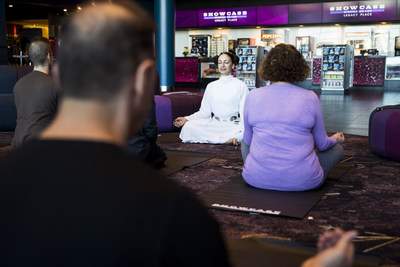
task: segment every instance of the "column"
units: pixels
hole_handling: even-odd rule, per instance
[[[160,87],[162,92],[173,91],[175,83],[175,0],[156,0],[155,3],[156,38],[156,52],[157,68],[159,73],[160,79]]]

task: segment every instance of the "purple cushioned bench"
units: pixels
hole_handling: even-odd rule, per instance
[[[182,92],[177,92],[175,93],[168,93],[161,95],[155,95],[156,111],[156,116],[159,132],[168,132],[179,131],[179,129],[173,125],[173,120],[178,117],[187,116],[199,110],[201,102],[203,96],[197,94]]]
[[[370,116],[369,129],[369,144],[372,152],[376,154],[393,160],[400,161],[400,105],[395,105],[391,106],[387,106],[379,107],[372,112]]]

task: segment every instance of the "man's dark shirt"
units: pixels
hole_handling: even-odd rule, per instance
[[[0,266],[228,266],[226,251],[217,224],[195,198],[181,187],[140,163],[120,148],[110,144],[82,141],[44,140],[31,140],[18,149],[12,151],[0,160],[2,171],[0,179]]]
[[[45,128],[49,125],[56,113],[60,96],[60,90],[58,90],[52,78],[48,75],[39,71],[33,71],[26,75],[19,80],[14,87],[14,96],[17,112],[17,124],[13,141],[13,147],[16,148],[22,145],[25,141],[35,137]]]

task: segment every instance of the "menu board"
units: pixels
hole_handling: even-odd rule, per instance
[[[175,24],[176,28],[183,28],[196,27],[198,26],[197,17],[197,10],[176,10],[175,15]]]
[[[205,26],[209,27],[216,26],[247,26],[256,25],[257,22],[256,17],[256,7],[236,7],[234,8],[230,8],[208,9],[199,9],[197,15],[198,21],[199,26]]]
[[[288,5],[277,5],[275,6],[263,6],[257,7],[257,25],[271,25],[288,24]]]
[[[322,3],[316,3],[314,4],[299,4],[289,5],[289,11],[288,20],[289,24],[296,24],[317,23],[321,23],[322,19]]]

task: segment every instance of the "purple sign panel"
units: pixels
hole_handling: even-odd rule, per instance
[[[261,25],[288,24],[288,5],[277,5],[275,6],[263,6],[257,7],[257,25]]]
[[[176,10],[175,15],[175,22],[176,28],[181,28],[196,27],[198,26],[197,19],[197,10]]]
[[[323,22],[343,22],[366,21],[373,21],[396,20],[396,0],[382,0],[378,1],[361,1],[343,2],[323,3]]]
[[[199,9],[198,12],[198,27],[226,26],[227,21],[226,14],[227,13],[225,8],[221,8],[217,9]]]
[[[359,21],[379,21],[392,20],[396,20],[396,0],[381,0],[379,1],[359,1],[358,12],[359,10]]]
[[[226,8],[226,16],[227,26],[241,26],[252,25],[256,25],[256,7],[241,7],[237,8]]]
[[[289,24],[296,24],[317,23],[321,23],[322,21],[322,3],[316,3],[314,4],[299,4],[289,5],[289,21],[288,19]]]

